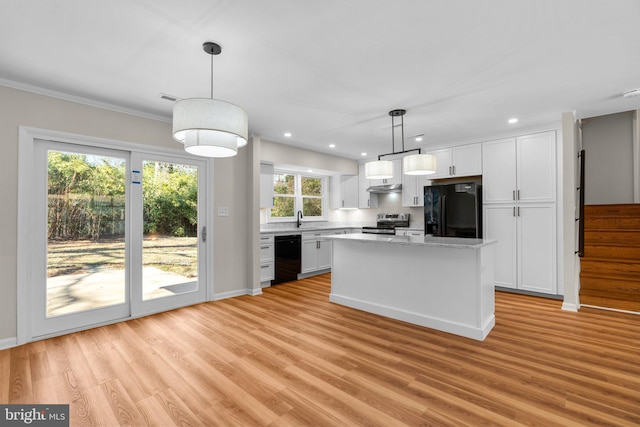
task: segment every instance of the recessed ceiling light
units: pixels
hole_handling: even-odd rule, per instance
[[[308,169],[307,171],[308,173],[312,173],[314,171],[312,169]]]
[[[626,91],[623,93],[623,97],[627,98],[632,97],[640,96],[640,88],[636,88],[638,89],[634,89]]]
[[[329,144],[329,148],[335,148],[335,144]]]
[[[362,152],[361,154],[362,156],[366,156],[368,154],[366,152]]]
[[[421,142],[423,139],[422,135],[418,135],[420,136],[416,136],[415,139],[416,142]]]
[[[514,124],[518,122],[518,119],[516,118],[510,118],[508,121],[509,124]]]
[[[285,132],[287,133],[284,133],[284,136],[288,138],[292,136],[293,135],[289,132]]]

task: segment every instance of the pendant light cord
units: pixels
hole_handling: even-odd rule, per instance
[[[211,54],[211,87],[210,96],[213,101],[213,92],[214,82],[213,63],[213,54]]]
[[[402,114],[401,119],[401,127],[402,145],[402,152],[406,151],[405,150],[404,141],[404,130],[403,117],[404,117]]]

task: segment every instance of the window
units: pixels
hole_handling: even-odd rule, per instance
[[[292,218],[295,214],[295,176],[291,174],[275,172],[274,175],[274,206],[271,210],[271,218]]]
[[[270,219],[274,221],[283,220],[291,221],[295,220],[297,212],[301,210],[304,218],[324,219],[326,192],[326,177],[317,176],[280,171],[275,171],[274,176],[274,206],[270,211]]]

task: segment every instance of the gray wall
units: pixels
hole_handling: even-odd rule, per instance
[[[0,86],[0,146],[2,150],[0,162],[0,244],[0,340],[16,337],[17,249],[18,135],[18,129],[20,125],[134,143],[175,149],[177,143],[172,139],[170,123],[140,117]],[[256,220],[248,216],[250,199],[247,195],[253,179],[252,155],[246,147],[240,150],[240,155],[230,159],[217,159],[214,163],[213,186],[214,207],[223,206],[230,208],[230,216],[225,218],[216,217],[214,228],[214,242],[215,256],[213,263],[215,293],[240,292],[252,288],[250,276],[252,269],[246,255],[252,251],[248,246],[253,237],[247,226]]]
[[[633,127],[634,111],[626,112],[584,119],[582,125],[582,145],[586,153],[585,163],[585,204],[622,204],[634,202],[633,163]]]

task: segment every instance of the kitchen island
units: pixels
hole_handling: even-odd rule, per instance
[[[387,236],[372,234],[347,234],[327,237],[332,241],[332,280],[330,301],[357,309],[478,340],[484,340],[495,324],[494,309],[494,241],[475,239],[423,236]]]

